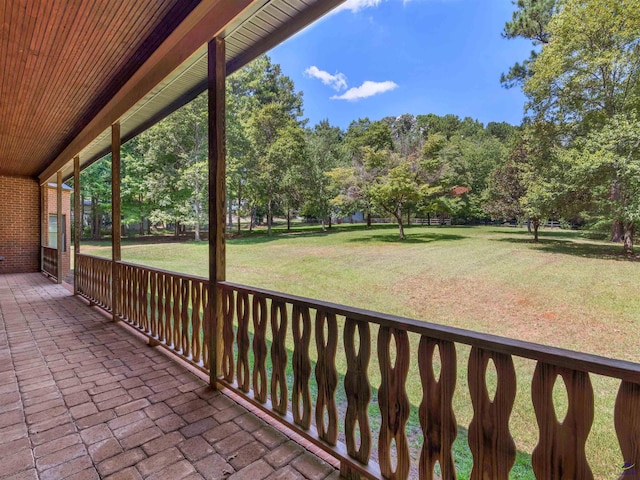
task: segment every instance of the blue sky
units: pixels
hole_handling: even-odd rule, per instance
[[[516,61],[520,61],[527,57],[532,47],[527,41],[505,40],[500,35],[505,21],[509,20],[514,7],[509,0],[349,0],[346,4],[274,49],[269,54],[274,62],[281,64],[284,73],[294,80],[296,89],[304,92],[304,113],[312,125],[325,118],[345,129],[353,119],[368,117],[373,120],[405,113],[420,114],[432,113],[443,115],[448,113],[475,118],[486,124],[490,121],[504,121],[519,125],[523,116],[524,96],[518,88],[507,90],[500,86],[500,74]]]

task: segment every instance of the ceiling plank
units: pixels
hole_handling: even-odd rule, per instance
[[[245,14],[253,2],[249,0],[203,0],[149,58],[104,107],[66,147],[39,176],[40,183],[44,184],[60,169],[94,139],[117,120],[200,47],[219,34],[232,22]]]

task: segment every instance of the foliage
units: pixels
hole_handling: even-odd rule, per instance
[[[574,216],[578,210],[583,218],[600,224],[607,219],[612,226],[612,241],[624,240],[625,250],[631,254],[636,220],[633,203],[626,200],[629,192],[635,191],[634,176],[627,168],[634,155],[632,128],[640,119],[640,5],[639,1],[613,0],[565,0],[557,6],[552,2],[519,1],[514,20],[505,27],[506,37],[522,36],[542,45],[541,51],[528,62],[523,88],[528,97],[528,109],[536,125],[551,125],[556,132],[552,148],[548,150],[545,169],[536,171],[537,182],[530,183],[527,196],[539,203],[554,204],[558,213]],[[539,143],[546,143],[543,133]],[[534,134],[543,130],[533,128]]]
[[[550,36],[548,25],[558,6],[559,0],[518,0],[513,2],[518,7],[512,16],[512,21],[506,22],[503,34],[504,38],[524,38],[532,41],[535,48],[549,43]],[[531,75],[531,67],[537,58],[538,52],[534,49],[530,54],[530,58],[512,66],[507,74],[502,74],[500,81],[507,88],[523,84]]]
[[[111,162],[110,155],[105,158],[84,169],[80,174],[81,194],[82,200],[88,199],[90,202],[90,226],[91,238],[95,240],[100,239],[102,234],[101,229],[105,221],[105,215],[111,211]]]
[[[323,231],[325,228],[325,220],[331,217],[333,212],[331,200],[338,194],[336,181],[329,175],[330,171],[347,162],[345,149],[342,145],[343,134],[340,128],[331,126],[327,120],[323,120],[312,129],[308,130],[306,139],[308,156],[308,161],[305,166],[305,171],[302,177],[304,203],[301,211],[304,215],[321,219]]]

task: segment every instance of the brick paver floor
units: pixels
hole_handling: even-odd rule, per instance
[[[221,393],[212,391],[203,381],[184,367],[135,336],[59,286],[39,274],[0,275],[0,478],[7,479],[140,479],[294,479],[338,479],[338,471]]]

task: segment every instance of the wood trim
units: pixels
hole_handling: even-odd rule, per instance
[[[80,239],[82,231],[82,226],[83,220],[82,216],[81,199],[80,170],[79,155],[74,158],[74,294],[77,294],[78,277],[77,270],[78,255],[80,254]]]
[[[210,339],[210,385],[216,389],[218,375],[220,372],[222,356],[222,305],[221,292],[216,286],[218,282],[225,280],[225,228],[226,198],[225,95],[226,74],[225,53],[225,40],[220,38],[216,38],[208,43],[208,90],[209,174],[209,217],[210,221],[209,238],[209,293],[212,325]]]
[[[63,279],[63,266],[62,257],[64,248],[63,241],[63,227],[66,228],[63,224],[62,217],[62,173],[59,169],[56,176],[57,184],[56,188],[57,218],[57,258],[56,279],[58,284],[61,284]]]
[[[121,190],[120,186],[121,174],[120,137],[120,124],[117,122],[111,126],[112,132],[112,234],[112,305],[113,319],[117,321],[119,286],[119,279],[118,274],[119,270],[117,262],[121,259]]]
[[[40,183],[44,184],[51,176],[110,126],[121,118],[125,113],[203,45],[224,30],[228,25],[254,3],[250,0],[203,0],[149,58],[144,64],[127,82],[122,88],[107,104],[67,146],[39,176]]]
[[[307,26],[313,21],[321,17],[340,4],[344,3],[344,0],[329,0],[325,1],[318,1],[283,26],[259,41],[250,48],[230,61],[227,66],[227,73],[230,74],[236,71],[259,56],[282,42]]]

